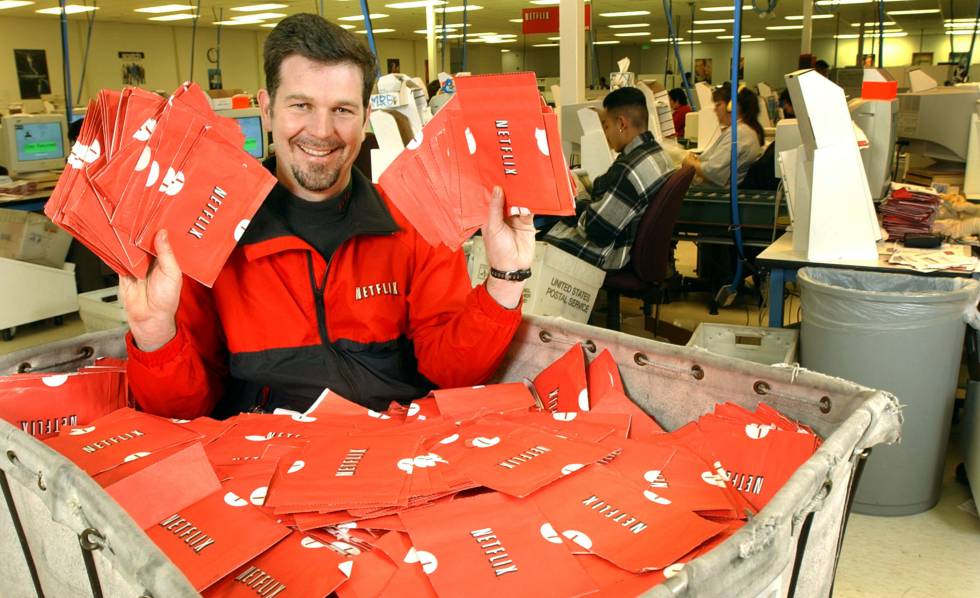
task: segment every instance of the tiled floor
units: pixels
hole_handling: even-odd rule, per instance
[[[969,490],[955,481],[954,471],[961,458],[956,442],[958,438],[955,428],[949,448],[941,501],[938,506],[928,512],[908,517],[888,518],[852,514],[847,530],[836,581],[835,598],[937,597],[942,598],[980,598],[980,519],[959,507],[970,499]],[[701,322],[727,323],[758,326],[765,324],[765,309],[761,310],[751,301],[741,301],[713,316],[708,314],[705,294],[690,294],[686,299],[674,301],[663,308],[662,320],[692,330]],[[0,342],[0,354],[81,334],[85,330],[80,320],[75,316],[67,318],[64,326],[56,327],[49,322],[22,327],[12,342]],[[648,337],[638,301],[623,300],[623,330],[629,333]],[[693,275],[694,251],[690,243],[681,243],[678,253],[678,270],[687,275]],[[798,301],[787,304],[786,314],[789,321],[797,320]]]

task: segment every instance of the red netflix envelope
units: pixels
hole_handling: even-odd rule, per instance
[[[622,394],[626,394],[618,367],[611,353],[606,348],[589,363],[587,369],[588,388],[591,405],[594,405],[602,401],[607,393],[613,391]]]
[[[630,427],[628,437],[632,439],[643,439],[655,434],[664,434],[665,430],[659,425],[653,417],[649,415],[620,391],[611,388],[603,394],[602,399],[597,401],[591,400],[590,413],[609,413],[628,414],[630,418]]]
[[[348,579],[353,570],[353,561],[338,554],[319,541],[299,532],[293,532],[270,549],[250,561],[205,591],[204,597],[253,598],[257,595],[282,598],[297,597],[328,596]]]
[[[153,452],[199,439],[200,435],[162,418],[128,410],[105,423],[101,420],[86,426],[70,427],[66,433],[45,442],[52,448],[60,452],[89,474],[93,475],[148,455]]]
[[[354,564],[349,580],[338,588],[336,592],[339,598],[366,598],[380,595],[397,570],[392,558],[388,557],[385,551],[378,549],[356,555],[353,559]],[[390,532],[379,539],[378,544],[390,547],[397,545],[402,546],[403,538],[407,538],[407,534],[401,534],[397,532]]]
[[[595,465],[545,488],[530,497],[554,527],[557,533],[566,534],[574,532],[579,544],[591,552],[629,571],[638,572],[664,568],[721,531],[725,526],[712,523],[677,505],[657,503],[644,498],[645,488],[600,465]]]
[[[408,535],[393,531],[383,536],[378,546],[396,564],[396,569],[379,595],[388,596],[435,597],[437,596],[428,578],[428,574],[436,563],[431,559],[431,555],[424,551],[418,551],[412,545]]]
[[[264,551],[289,534],[289,529],[274,522],[245,499],[230,492],[219,490],[205,498],[170,515],[146,530],[147,534],[185,575],[198,591],[203,590]]]
[[[441,414],[457,420],[463,420],[487,413],[525,412],[536,406],[533,396],[522,382],[477,387],[435,390],[431,394],[435,401]]]
[[[543,402],[546,410],[559,412],[588,411],[590,407],[584,352],[581,343],[576,343],[567,353],[543,370],[534,380],[534,385],[540,398]]]
[[[85,425],[104,415],[128,405],[128,393],[124,367],[103,367],[69,374],[31,375],[13,375],[0,377],[0,417],[29,434],[40,439],[55,436],[63,426]]]
[[[517,425],[509,422],[488,420],[465,425],[461,428],[457,439],[445,446],[443,452],[450,463],[454,464],[476,483],[516,497],[526,496],[555,481],[605,457],[611,450],[600,444],[562,437],[533,427]]]
[[[597,588],[560,539],[557,543],[541,531],[550,528],[544,517],[532,503],[511,498],[499,493],[487,493],[401,514],[419,559],[423,562],[432,585],[440,596],[580,596],[594,592]]]

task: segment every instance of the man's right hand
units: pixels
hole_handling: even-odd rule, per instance
[[[157,257],[145,280],[129,276],[120,276],[120,295],[127,314],[130,330],[139,349],[146,352],[152,352],[162,347],[175,337],[177,331],[175,317],[179,302],[182,283],[182,273],[168,240],[166,230],[159,230],[155,236],[154,245]]]

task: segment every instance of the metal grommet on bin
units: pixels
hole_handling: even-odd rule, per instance
[[[646,355],[642,353],[634,353],[634,361],[637,365],[644,366],[649,365],[650,361]]]
[[[552,335],[548,332],[542,329],[539,333],[539,338],[542,342],[547,343],[551,342],[552,338]]]
[[[22,374],[31,372],[34,368],[30,362],[24,362],[18,365],[17,372]]]
[[[79,534],[79,542],[82,548],[88,551],[93,551],[102,549],[105,546],[104,537],[99,531],[93,528],[87,528]]]
[[[830,412],[832,408],[832,404],[831,399],[827,396],[823,396],[819,401],[819,406],[821,413],[826,414]]]
[[[94,347],[89,346],[83,346],[80,351],[80,355],[82,359],[87,359],[92,357],[95,353]]]
[[[594,341],[587,339],[582,343],[585,349],[590,353],[596,353],[597,347]]]
[[[46,483],[44,480],[43,472],[39,470],[37,473],[37,484],[38,488],[42,491],[46,491],[47,489]]]
[[[753,385],[753,389],[755,393],[761,395],[765,395],[769,393],[770,389],[770,385],[764,381],[756,381]]]
[[[696,380],[700,380],[704,379],[705,375],[704,371],[702,367],[696,364],[691,366],[691,373],[692,377]]]

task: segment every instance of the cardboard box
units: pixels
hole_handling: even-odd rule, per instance
[[[55,225],[50,219],[43,215],[20,210],[0,209],[0,257],[14,259],[59,268],[64,266],[66,258],[72,238],[69,234]]]
[[[128,322],[125,310],[118,295],[118,286],[78,294],[78,301],[80,316],[87,332],[92,332],[104,330],[110,330],[126,326]]]
[[[606,276],[604,271],[582,260],[547,243],[538,241],[536,245],[531,278],[525,282],[523,313],[530,314],[561,317],[576,322],[587,323],[595,303],[597,294]],[[474,237],[468,261],[470,278],[473,285],[482,283],[490,273],[482,237]]]

